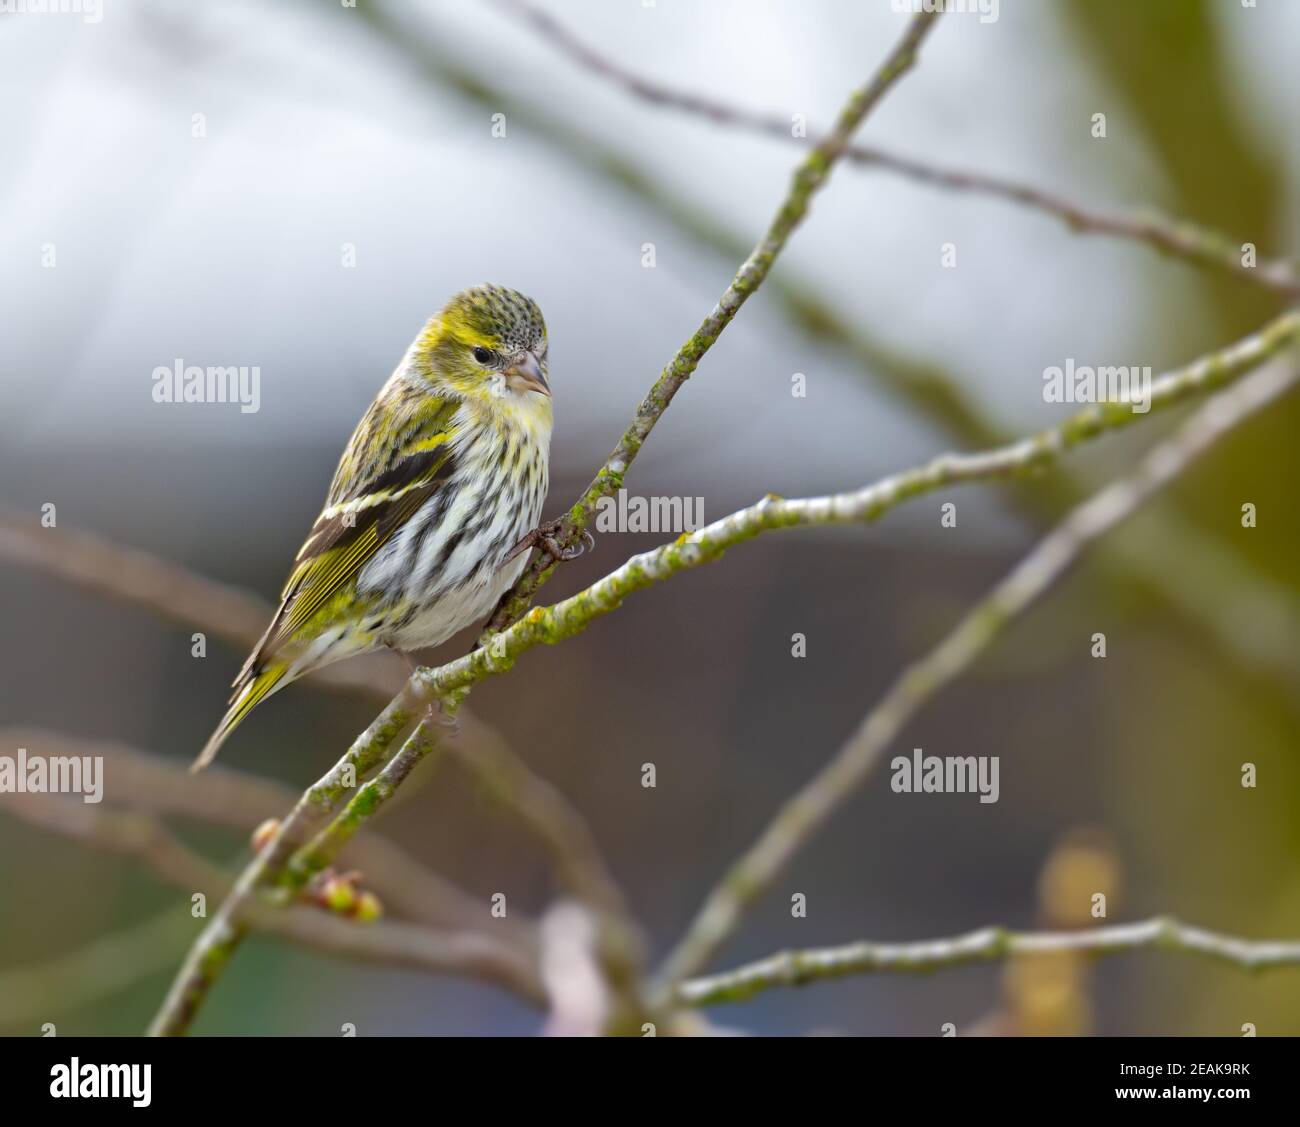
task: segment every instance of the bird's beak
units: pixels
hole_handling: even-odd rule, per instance
[[[527,351],[522,359],[505,371],[506,378],[511,388],[519,392],[536,391],[550,397],[549,387],[538,360],[534,353]]]

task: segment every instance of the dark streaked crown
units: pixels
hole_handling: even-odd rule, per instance
[[[477,332],[500,341],[503,348],[512,351],[536,349],[545,338],[545,323],[539,307],[533,300],[515,290],[496,285],[484,284],[465,290],[450,301],[446,312],[458,314]]]

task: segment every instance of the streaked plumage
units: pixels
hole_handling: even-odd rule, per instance
[[[272,623],[236,679],[229,709],[193,767],[204,767],[247,713],[265,698],[312,669],[385,645],[403,651],[438,645],[459,630],[487,616],[527,563],[526,552],[506,560],[514,547],[537,526],[547,491],[551,414],[545,326],[537,305],[516,291],[484,285],[459,294],[426,325],[358,425],[341,458],[323,508],[297,556]]]

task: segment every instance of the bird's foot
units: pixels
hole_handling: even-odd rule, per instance
[[[539,548],[547,553],[556,562],[566,562],[577,558],[589,550],[594,550],[595,540],[591,533],[585,527],[581,530],[579,542],[567,548],[561,547],[556,537],[564,525],[562,519],[556,519],[542,524],[524,536],[506,557],[507,561],[514,558],[522,552],[534,548]]]

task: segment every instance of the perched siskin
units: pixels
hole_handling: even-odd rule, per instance
[[[236,680],[228,710],[192,769],[208,764],[234,729],[261,700],[309,671],[353,655],[386,646],[402,652],[437,645],[462,628],[487,616],[522,571],[528,556],[514,549],[536,529],[547,490],[552,408],[547,378],[547,337],[541,311],[531,299],[504,287],[484,285],[459,293],[424,327],[357,427],[342,456],[322,510],[298,554],[273,620]]]

